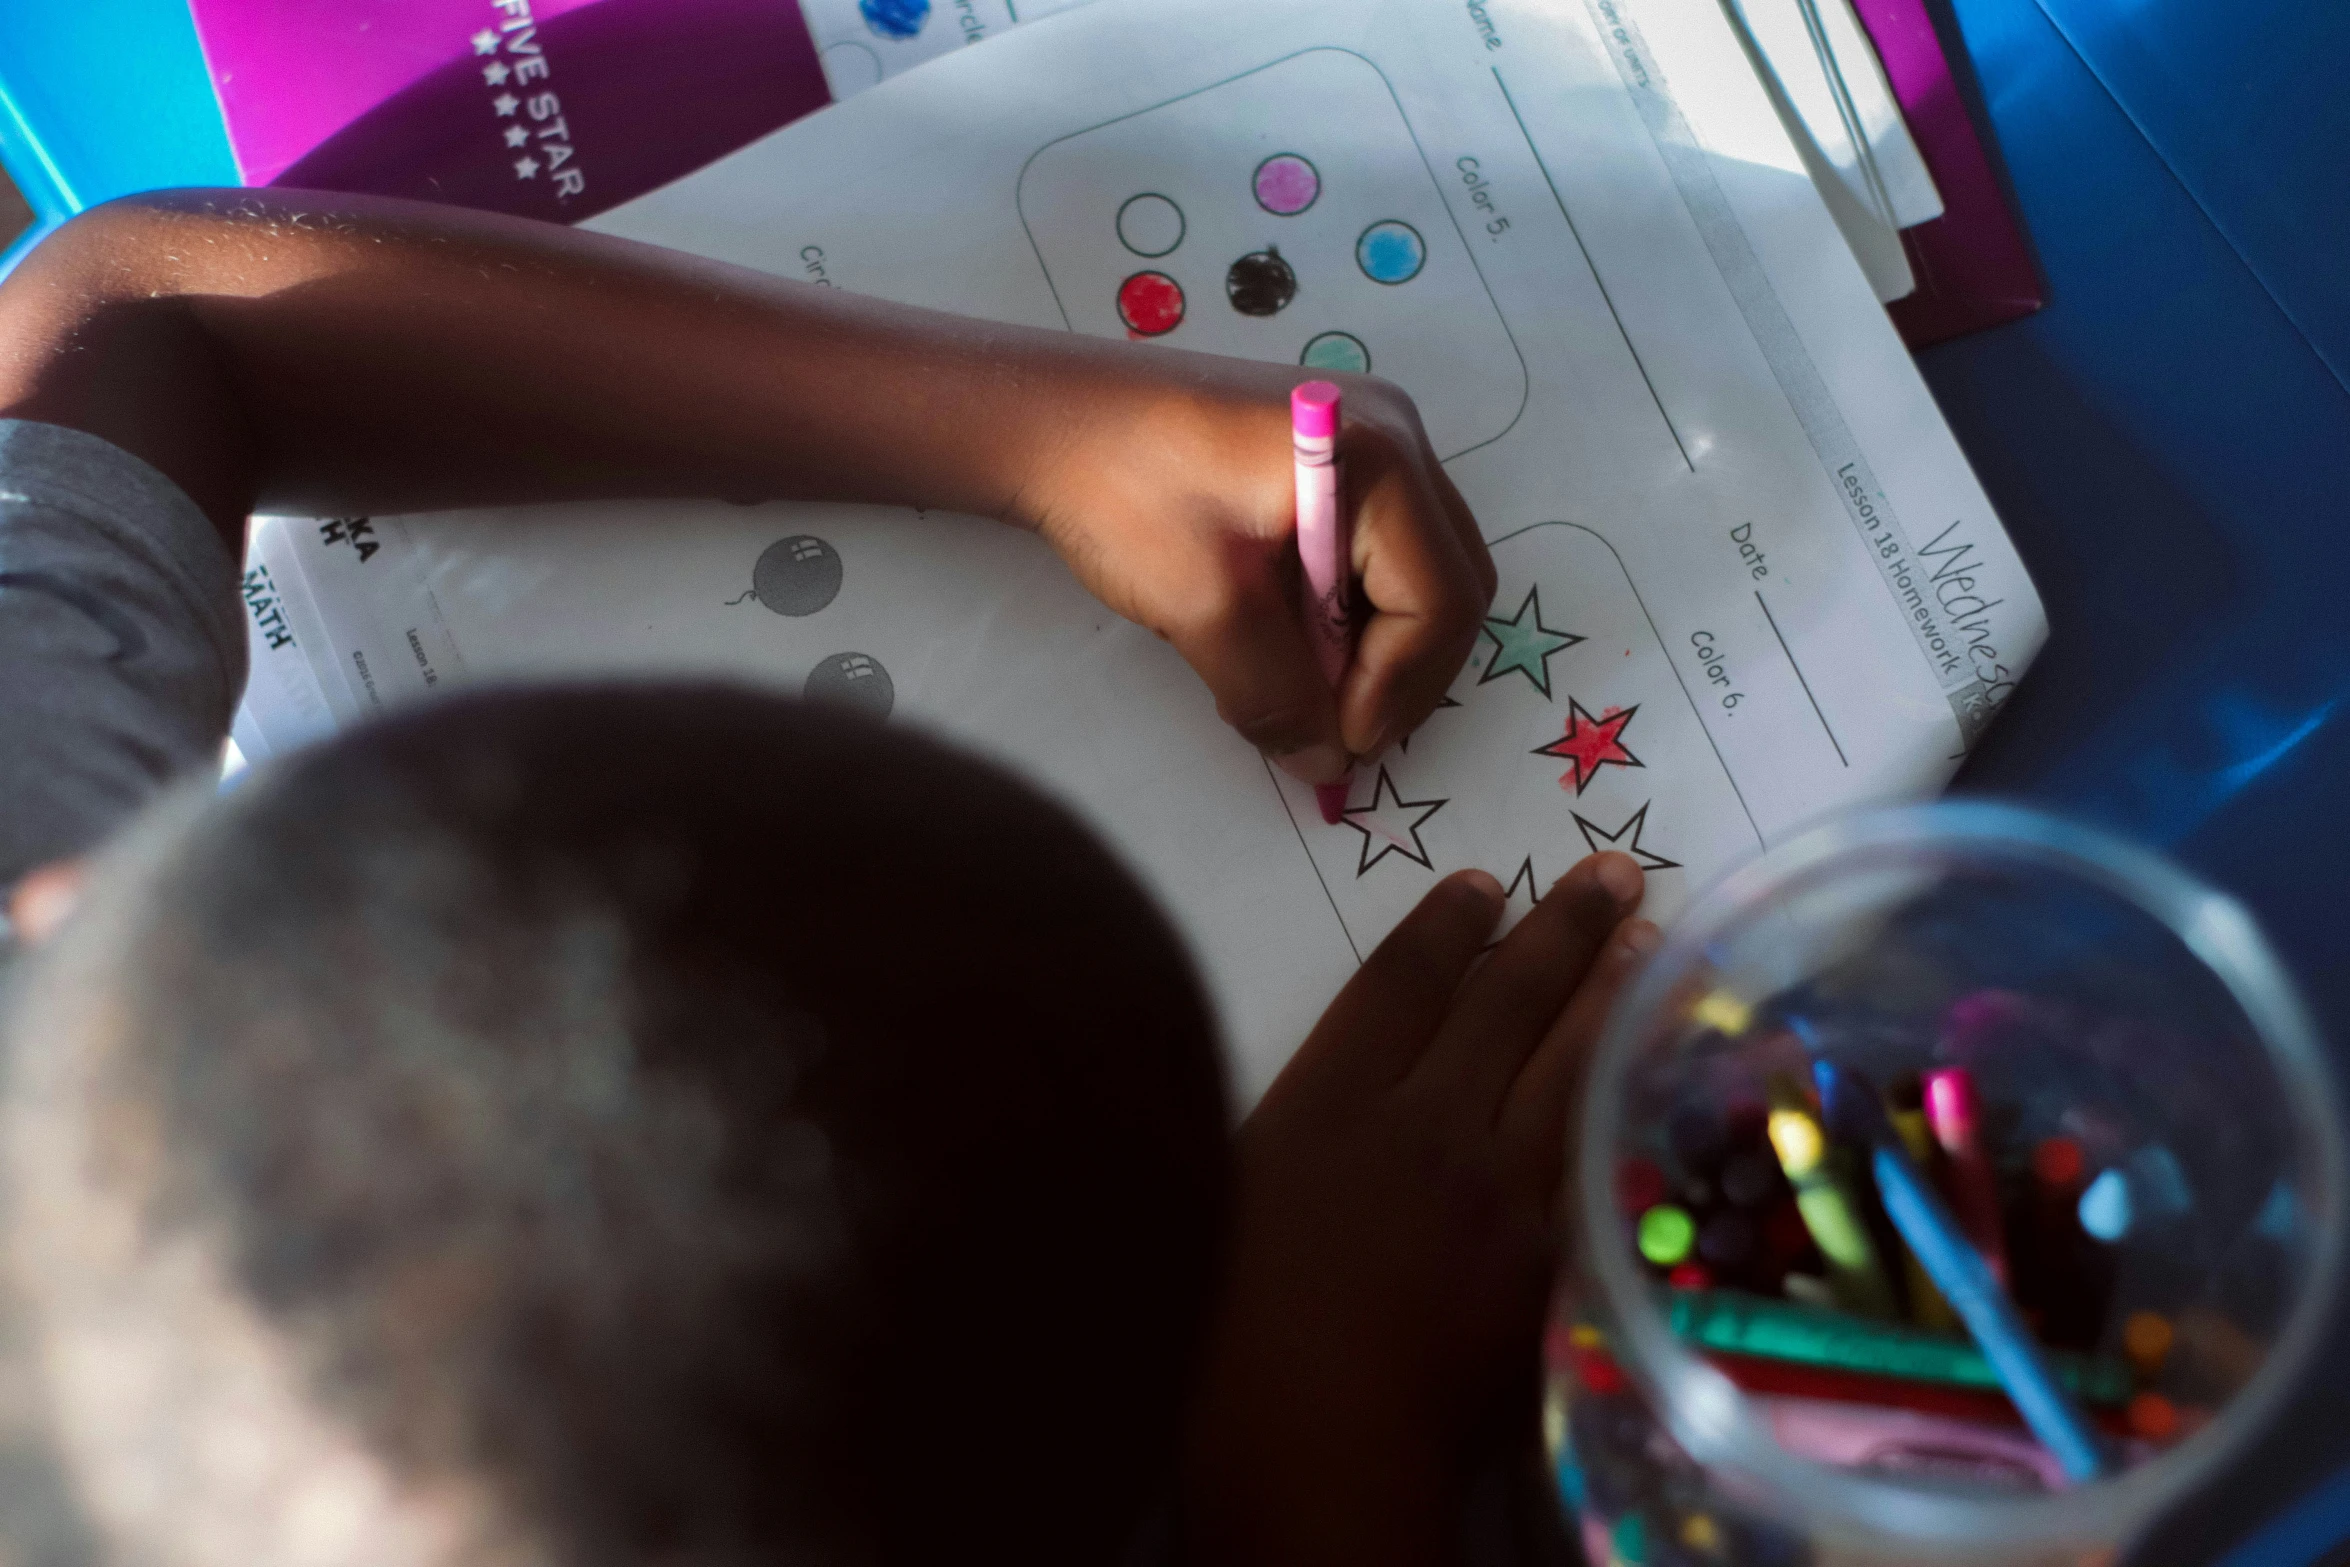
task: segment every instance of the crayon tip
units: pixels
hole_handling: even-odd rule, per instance
[[[1351,770],[1346,777],[1334,783],[1315,785],[1314,791],[1322,819],[1326,825],[1336,825],[1340,823],[1347,808],[1352,779]]]

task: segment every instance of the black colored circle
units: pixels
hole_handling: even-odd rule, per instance
[[[1226,281],[1228,300],[1236,311],[1249,316],[1268,317],[1277,313],[1293,300],[1297,289],[1295,272],[1275,248],[1244,255],[1231,264]]]

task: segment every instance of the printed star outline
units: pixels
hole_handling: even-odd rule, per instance
[[[1505,908],[1515,904],[1522,887],[1524,889],[1527,905],[1530,910],[1538,902],[1540,894],[1530,854],[1524,859],[1505,889]]]
[[[1350,807],[1342,814],[1342,824],[1363,835],[1357,873],[1358,879],[1393,852],[1427,869],[1433,870],[1431,859],[1419,835],[1419,828],[1449,800],[1403,801],[1386,766],[1380,766],[1375,782],[1372,801],[1362,807]],[[1381,797],[1385,798],[1394,812],[1418,812],[1398,829],[1381,819]]]
[[[520,106],[520,99],[509,93],[501,93],[490,101],[495,112],[502,117],[512,117]]]
[[[1532,585],[1516,614],[1506,618],[1494,615],[1485,616],[1481,632],[1495,643],[1495,650],[1478,681],[1481,686],[1514,671],[1521,673],[1548,699],[1551,693],[1547,659],[1554,653],[1573,646],[1586,638],[1548,628],[1541,620],[1537,586]]]
[[[534,178],[540,170],[540,165],[536,159],[526,155],[525,157],[515,160],[513,164],[517,179],[527,179]]]
[[[1620,735],[1638,710],[1637,705],[1595,718],[1570,695],[1570,712],[1562,737],[1530,753],[1566,760],[1570,770],[1559,779],[1563,788],[1571,782],[1579,798],[1597,775],[1598,769],[1607,764],[1639,769],[1645,766],[1623,743]]]
[[[508,148],[522,148],[528,142],[528,131],[518,123],[505,128],[503,136]]]
[[[494,31],[486,28],[471,36],[470,41],[477,56],[487,56],[494,55],[499,45],[499,35]]]
[[[1681,868],[1680,864],[1642,846],[1641,839],[1651,802],[1645,802],[1621,826],[1610,832],[1576,812],[1571,813],[1590,850],[1595,853],[1605,849],[1613,849],[1630,854],[1646,870]]]
[[[503,86],[511,74],[510,69],[501,61],[494,60],[481,68],[481,73],[486,83],[495,86]]]

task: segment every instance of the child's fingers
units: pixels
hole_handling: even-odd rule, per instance
[[[1418,1070],[1423,1079],[1454,1103],[1465,1119],[1479,1127],[1492,1124],[1517,1077],[1568,1003],[1610,934],[1640,899],[1644,877],[1630,856],[1610,852],[1586,857],[1561,878],[1464,987]]]
[[[1356,558],[1370,615],[1363,626],[1342,695],[1341,713],[1347,745],[1357,756],[1375,756],[1417,727],[1444,695],[1471,652],[1490,600],[1481,575],[1482,540],[1472,550],[1438,492],[1398,453],[1364,476],[1358,496]]]
[[[1481,871],[1462,871],[1441,880],[1385,938],[1333,1001],[1282,1078],[1303,1072],[1374,1090],[1392,1084],[1412,1068],[1443,1020],[1464,976],[1489,938],[1503,906],[1504,894],[1496,879]]]
[[[1195,623],[1172,630],[1169,639],[1209,687],[1223,720],[1289,772],[1308,783],[1336,782],[1350,761],[1339,735],[1336,699],[1310,645],[1292,582],[1270,571],[1242,573],[1241,580],[1226,584],[1223,599]]]
[[[1661,938],[1656,924],[1637,918],[1623,920],[1599,954],[1582,983],[1511,1088],[1502,1108],[1499,1131],[1506,1161],[1546,1204],[1561,1186],[1570,1117],[1584,1069],[1623,988]]]
[[[1498,585],[1498,575],[1482,533],[1468,505],[1441,464],[1431,461],[1428,466],[1433,485],[1469,561],[1478,584],[1480,601],[1488,612]]]

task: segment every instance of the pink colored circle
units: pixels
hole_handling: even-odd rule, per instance
[[[1304,212],[1318,197],[1321,186],[1318,172],[1310,161],[1295,153],[1284,153],[1267,158],[1257,166],[1253,181],[1254,194],[1259,205],[1275,215],[1289,216]]]
[[[1141,337],[1153,337],[1172,331],[1184,319],[1185,303],[1181,287],[1165,273],[1144,270],[1129,276],[1118,289],[1117,304],[1120,318],[1132,333]]]

